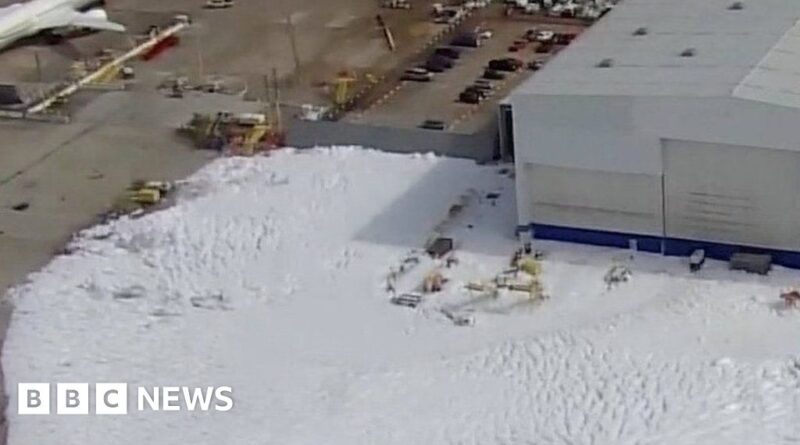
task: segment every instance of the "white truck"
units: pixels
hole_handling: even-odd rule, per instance
[[[234,0],[207,0],[205,4],[204,3],[204,8],[209,9],[224,9],[229,8],[234,6]]]

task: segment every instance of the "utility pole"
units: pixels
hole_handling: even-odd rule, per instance
[[[265,109],[270,125],[275,132],[279,132],[282,131],[282,121],[280,105],[280,95],[278,83],[277,69],[273,67],[271,73],[272,79],[267,75],[263,76],[265,92],[265,98],[266,104]]]
[[[203,83],[204,71],[204,64],[202,50],[202,45],[200,31],[199,29],[195,28],[196,38],[195,40],[196,44],[196,51],[198,66],[198,83]]]
[[[272,71],[273,81],[274,106],[275,120],[276,127],[279,133],[283,131],[282,126],[282,122],[280,98],[280,91],[278,83],[277,69],[273,67]]]
[[[300,60],[297,45],[294,25],[293,20],[293,13],[289,12],[286,19],[290,43],[296,72],[295,74],[298,75],[300,70]]]
[[[39,53],[40,52],[36,51],[35,50],[34,55],[36,67],[37,78],[37,82],[40,83],[44,80],[43,79],[41,64]]]

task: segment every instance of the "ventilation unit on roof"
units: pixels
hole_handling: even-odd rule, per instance
[[[600,61],[596,66],[596,67],[601,68],[608,68],[612,67],[614,62],[613,59],[609,58],[605,58]]]
[[[694,57],[696,54],[696,50],[693,48],[688,48],[684,50],[680,53],[681,58],[682,57]]]
[[[733,10],[736,11],[744,9],[744,5],[743,2],[737,1],[733,3],[728,7],[729,10]]]
[[[648,29],[645,27],[638,27],[633,33],[633,35],[638,36],[643,36],[648,34]]]

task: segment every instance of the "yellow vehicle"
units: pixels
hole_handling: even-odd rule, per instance
[[[131,193],[130,198],[133,202],[143,205],[153,205],[159,202],[162,198],[160,190],[152,188],[143,188],[141,189],[135,190]]]

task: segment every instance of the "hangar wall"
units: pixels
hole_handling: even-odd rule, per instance
[[[783,249],[800,250],[800,209],[797,191],[800,191],[800,152],[667,139],[663,141],[665,197],[665,232],[668,237]]]
[[[638,233],[657,236],[662,235],[661,177],[656,175],[625,173],[615,173],[593,170],[551,166],[539,164],[526,163],[522,165],[523,175],[527,178],[533,178],[533,184],[528,185],[529,192],[525,208],[532,212],[529,221],[550,225]]]
[[[600,232],[618,233],[620,239],[639,235],[800,251],[800,211],[796,196],[800,183],[795,172],[800,171],[800,113],[797,109],[733,98],[705,97],[628,97],[523,95],[512,96],[517,174],[517,193],[520,226],[532,224],[558,231],[559,240],[577,236],[574,229],[599,233],[579,240],[608,240]]]

